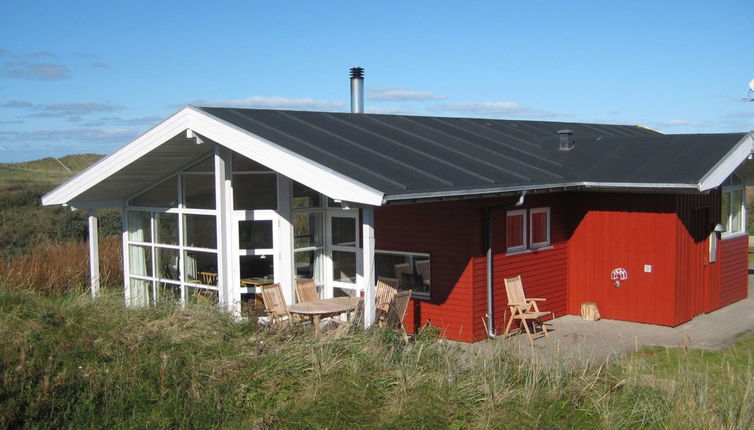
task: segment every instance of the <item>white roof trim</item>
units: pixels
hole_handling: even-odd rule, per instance
[[[181,110],[114,153],[104,158],[42,197],[42,205],[65,204],[75,200],[77,196],[88,190],[159,146],[184,130],[189,129],[309,187],[314,189],[334,199],[369,205],[381,205],[383,201],[383,193],[377,190],[284,148],[270,141],[217,118],[205,112],[189,106]]]
[[[730,176],[754,151],[754,132],[748,132],[741,140],[728,154],[720,160],[716,164],[699,182],[699,191],[705,191],[720,186],[724,180]]]

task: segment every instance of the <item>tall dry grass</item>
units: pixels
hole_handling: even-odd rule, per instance
[[[84,292],[89,284],[89,268],[88,243],[79,241],[64,243],[47,242],[37,246],[25,254],[0,261],[0,281],[7,289],[17,289],[32,290],[46,296],[54,296],[62,294]],[[100,282],[102,286],[116,286],[122,284],[122,253],[121,238],[117,236],[109,236],[99,242]]]

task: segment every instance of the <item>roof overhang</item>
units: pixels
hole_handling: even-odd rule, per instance
[[[130,176],[118,177],[118,173],[137,164],[140,159],[160,154],[160,146],[168,144],[177,144],[175,137],[189,130],[253,160],[273,170],[334,199],[367,205],[380,205],[384,202],[382,192],[299,155],[270,141],[215,117],[207,113],[189,106],[184,108],[122,148],[86,169],[42,197],[42,205],[69,204],[80,207],[105,207],[131,196],[107,197],[95,192],[98,186],[108,190],[117,190],[119,183],[128,184],[140,171],[134,171]],[[149,172],[148,165],[142,168],[144,174],[154,178],[153,183],[180,168],[181,162],[175,162],[162,172]],[[184,143],[186,151],[195,151],[194,158],[207,154],[208,148],[198,150]],[[177,151],[166,151],[164,163],[170,163],[169,154],[175,159]]]
[[[748,132],[741,140],[738,144],[737,144],[720,160],[715,165],[699,182],[698,187],[700,191],[705,191],[720,186],[724,180],[728,177],[743,163],[754,153],[754,132]]]

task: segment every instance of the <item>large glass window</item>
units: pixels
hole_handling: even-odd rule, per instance
[[[234,210],[248,210],[277,209],[277,178],[275,174],[233,174],[232,183],[233,181]]]
[[[394,282],[402,290],[412,290],[415,294],[429,296],[431,289],[431,281],[430,258],[429,254],[413,253],[390,251],[375,251],[375,273],[378,278]]]
[[[745,232],[745,197],[743,179],[733,173],[723,184],[721,198],[721,222],[725,228],[724,235],[740,233]]]
[[[273,249],[273,224],[271,220],[262,220],[258,221],[252,220],[239,221],[239,249]]]
[[[177,177],[175,176],[164,181],[135,197],[130,202],[131,206],[151,207],[166,208],[177,207],[178,198],[177,191]]]

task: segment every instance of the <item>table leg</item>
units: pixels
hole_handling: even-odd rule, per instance
[[[316,336],[320,334],[320,315],[315,314],[314,316],[313,314],[313,322]]]

